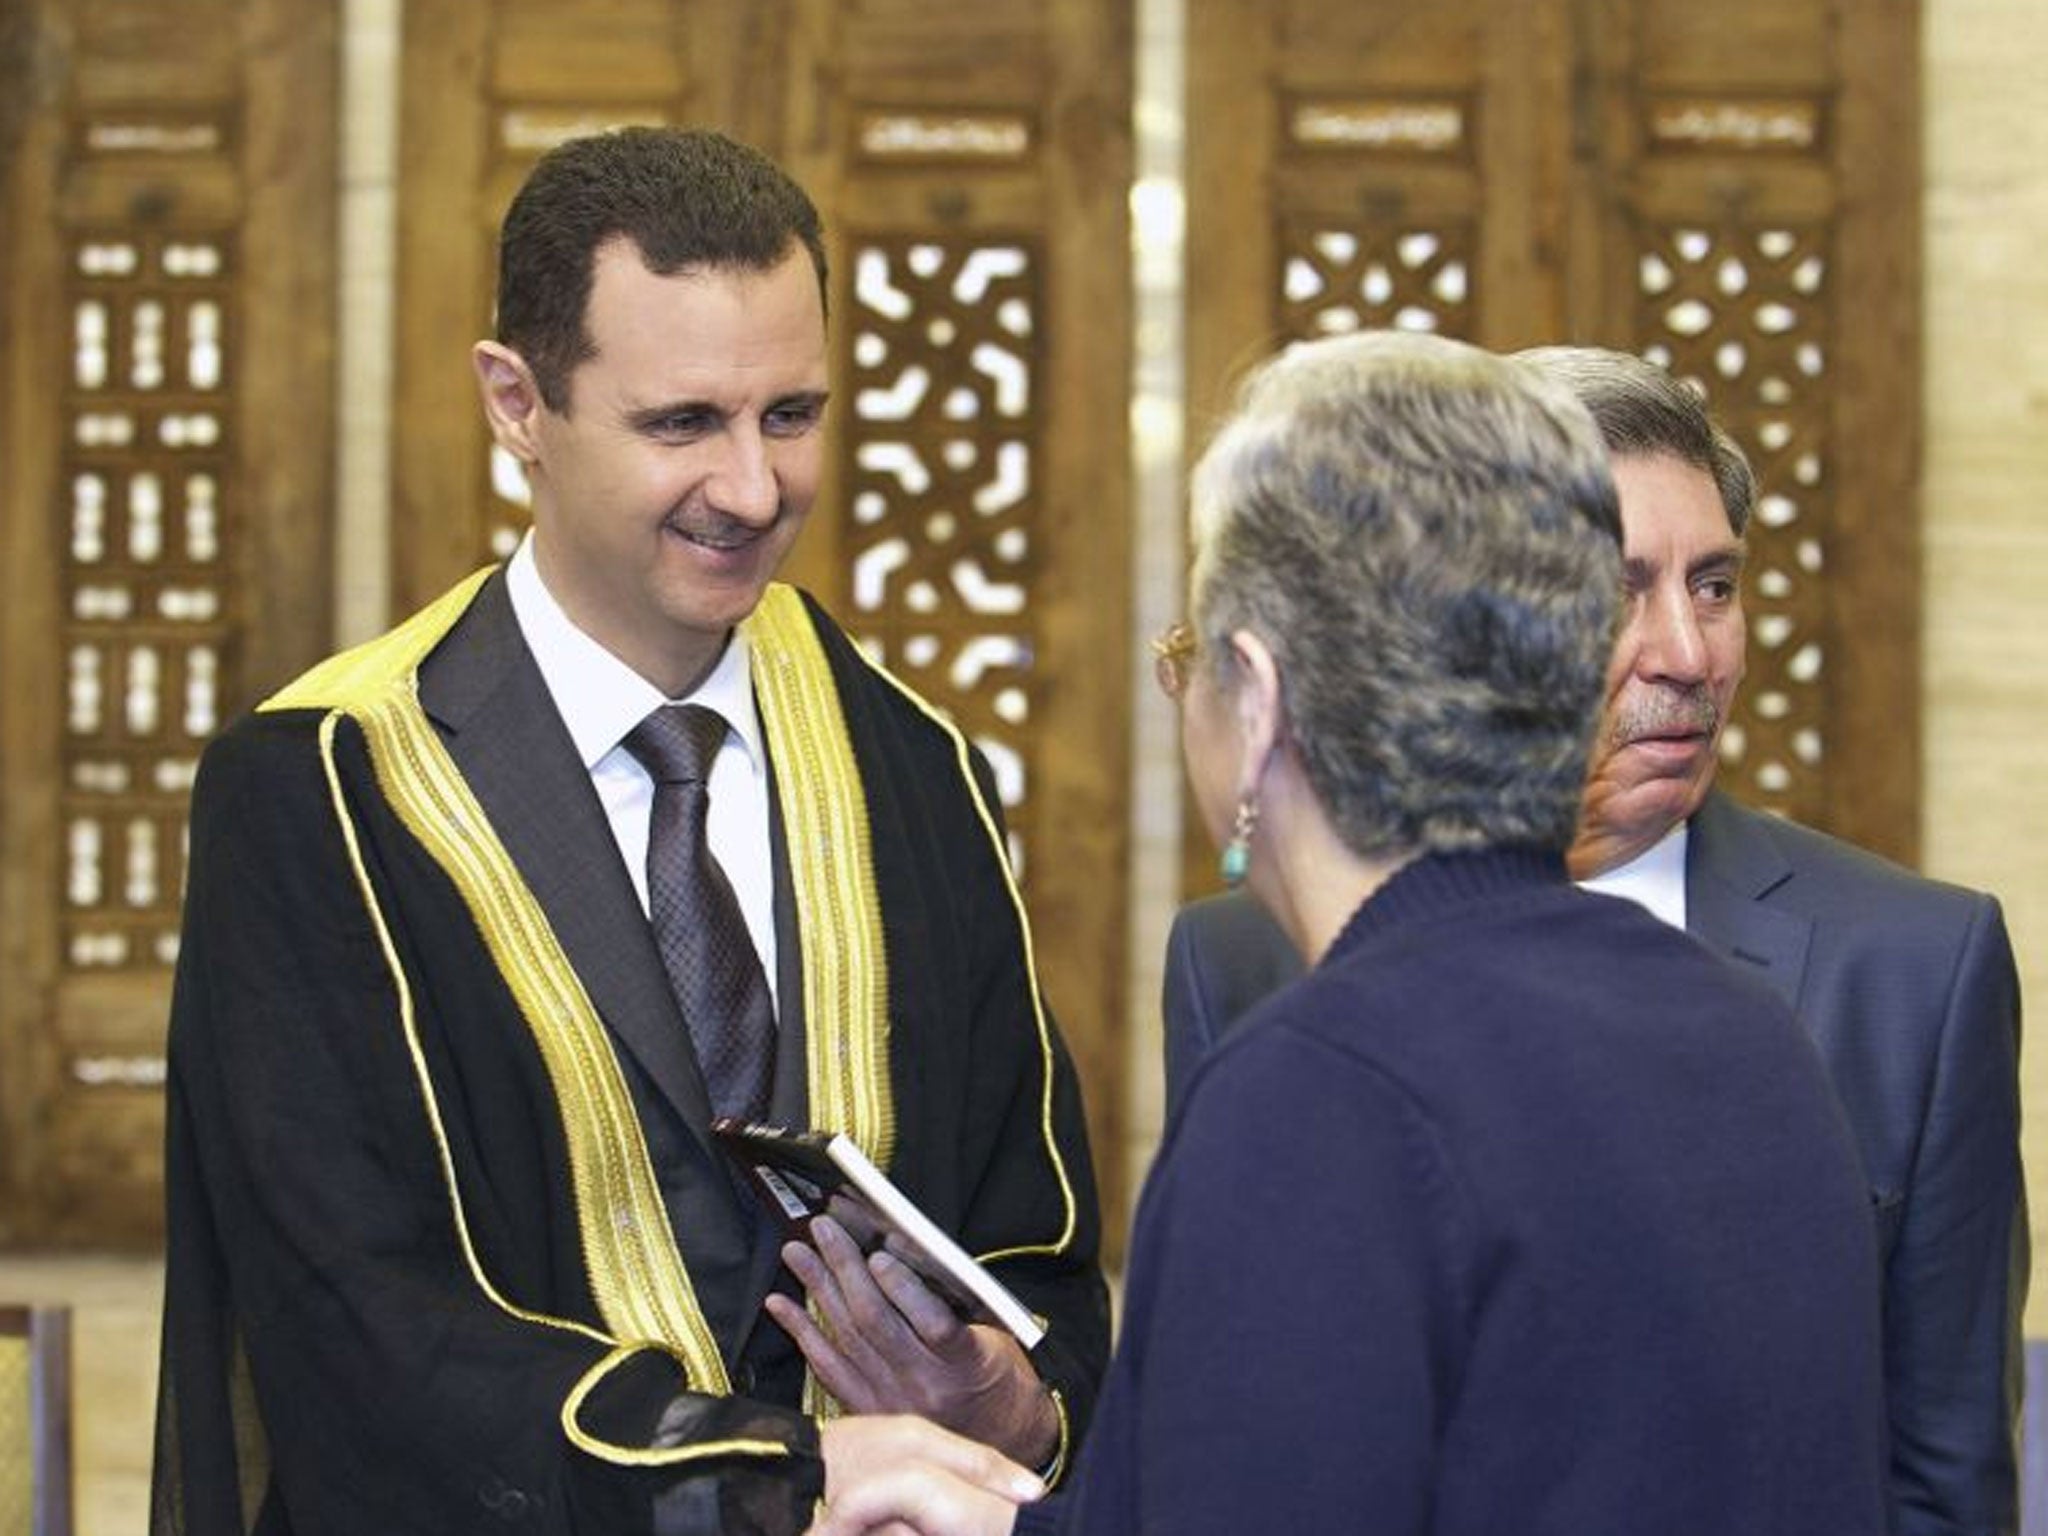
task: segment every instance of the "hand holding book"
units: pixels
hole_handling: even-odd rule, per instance
[[[770,1315],[793,1336],[823,1387],[854,1413],[914,1413],[996,1448],[1026,1466],[1045,1467],[1052,1461],[1060,1439],[1058,1410],[1020,1345],[1006,1329],[968,1320],[904,1264],[881,1252],[865,1256],[836,1222],[823,1214],[811,1223],[812,1242],[791,1241],[783,1257],[807,1291],[811,1312],[782,1294],[768,1298]]]
[[[960,1307],[964,1313],[1006,1327],[1028,1351],[1044,1336],[1044,1327],[1015,1294],[948,1235],[844,1134],[798,1132],[722,1118],[713,1124],[714,1136],[793,1237],[809,1242],[811,1223],[821,1214],[833,1217],[864,1253],[886,1250]]]
[[[1059,1414],[1025,1351],[1044,1336],[1044,1326],[996,1276],[960,1248],[847,1138],[719,1121],[716,1136],[792,1237],[783,1258],[806,1290],[813,1312],[780,1294],[768,1298],[769,1314],[795,1339],[822,1386],[854,1413],[917,1413],[1037,1467],[1047,1464],[1059,1444]]]

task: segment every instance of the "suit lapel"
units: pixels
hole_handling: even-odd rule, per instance
[[[502,575],[495,576],[421,671],[420,699],[539,904],[601,1017],[711,1157],[708,1096],[646,920],[621,862],[604,811],[517,626]]]
[[[1774,843],[1762,818],[1718,793],[1711,793],[1691,821],[1688,832],[1686,888],[1688,931],[1725,956],[1757,972],[1790,1005],[1796,1009],[1812,935],[1811,919],[1768,904],[1766,898],[1795,874]]]

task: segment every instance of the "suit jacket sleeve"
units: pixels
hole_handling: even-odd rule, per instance
[[[1183,1101],[1192,1075],[1215,1041],[1218,1032],[1201,979],[1194,926],[1186,909],[1176,915],[1167,940],[1162,993],[1166,1111],[1169,1124]]]
[[[2018,1064],[2020,1005],[2013,957],[1997,903],[1984,897],[1967,928],[1946,1002],[1932,1088],[1903,1219],[1885,1277],[1885,1349],[1899,1536],[2017,1529],[2015,1447],[2022,1357],[2020,1334],[2029,1256],[2019,1143]]]
[[[1298,1052],[1237,1057],[1232,1074],[1212,1080],[1175,1125],[1140,1204],[1112,1393],[1072,1485],[1058,1497],[1020,1510],[1016,1532],[1099,1536],[1143,1530],[1190,1536],[1330,1530],[1332,1511],[1359,1511],[1354,1527],[1389,1535],[1427,1531],[1440,1394],[1463,1368],[1464,1236],[1475,1222],[1433,1131],[1399,1088],[1337,1056],[1317,1053],[1305,1087]],[[1236,1403],[1292,1404],[1290,1413],[1230,1411]]]
[[[1168,941],[1163,993],[1167,1105],[1169,1124],[1201,1063],[1256,1005],[1303,973],[1303,961],[1279,926],[1247,892],[1235,891],[1191,903],[1177,914]]]

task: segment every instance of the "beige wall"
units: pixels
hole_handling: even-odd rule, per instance
[[[2048,9],[2035,0],[1925,0],[1927,451],[1925,490],[1925,867],[1929,873],[1991,890],[2003,898],[2026,996],[2048,1003],[2048,775],[2041,770],[2048,723],[2048,261],[2048,116],[2041,111],[2042,72],[2048,56]],[[2032,1188],[2048,1192],[2048,1050],[2037,1026],[2026,1046],[2022,1092],[2030,1112],[2025,1141]],[[2036,1283],[2028,1317],[2029,1335],[2048,1333],[2048,1277]],[[2048,1276],[2039,1256],[2047,1217],[2037,1220],[2036,1274]]]

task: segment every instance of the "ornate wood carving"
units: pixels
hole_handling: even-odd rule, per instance
[[[1573,236],[1599,253],[1574,304],[1587,333],[1656,357],[1699,384],[1756,464],[1763,494],[1751,543],[1749,671],[1724,748],[1723,781],[1738,795],[1910,863],[1918,852],[1919,378],[1917,6],[1904,0],[1725,6],[1711,28],[1676,0],[1603,0],[1580,11],[1577,38],[1592,89],[1580,111],[1602,130],[1583,167],[1587,218]]]
[[[1033,550],[1034,529],[1044,520],[1038,484],[1042,458],[1035,408],[1041,264],[1026,241],[962,243],[902,237],[866,239],[853,254],[852,416],[845,482],[851,529],[850,619],[880,659],[929,698],[943,700],[955,720],[991,757],[1009,814],[1013,859],[1026,879],[1035,731],[1030,709],[1037,685],[1030,600],[1045,567]]]
[[[61,563],[68,600],[59,635],[64,722],[60,803],[65,849],[62,961],[71,970],[163,970],[176,959],[185,807],[200,748],[219,725],[223,665],[232,659],[234,607],[225,557],[236,536],[225,495],[237,489],[229,431],[238,385],[224,343],[239,318],[228,232],[153,232],[81,235],[71,241],[65,307],[73,330],[67,440],[60,462],[65,520]],[[214,125],[169,127],[138,117],[115,140],[145,153],[182,154],[184,144],[215,148]],[[110,125],[87,123],[89,137]]]
[[[1034,930],[1040,971],[1086,1086],[1107,1240],[1114,1250],[1123,1235],[1124,1008],[1129,738],[1129,232],[1130,5],[998,0],[962,10],[925,0],[810,4],[801,70],[831,86],[822,101],[789,117],[790,141],[827,197],[839,238],[835,345],[847,407],[840,415],[835,517],[809,537],[801,572],[889,664],[953,715],[995,765]]]
[[[101,4],[12,12],[35,30],[24,54],[39,61],[5,186],[15,255],[0,302],[12,398],[7,417],[8,661],[18,682],[0,716],[9,987],[0,996],[5,1055],[6,1236],[130,1240],[157,1228],[163,1032],[183,887],[185,805],[200,748],[222,723],[326,645],[333,237],[332,15],[326,6],[198,0]]]
[[[1436,228],[1394,227],[1331,229],[1291,223],[1280,234],[1283,275],[1277,328],[1291,339],[1373,328],[1415,330],[1461,337],[1471,334],[1472,229],[1463,223]]]
[[[1752,536],[1750,672],[1724,745],[1724,781],[1740,795],[1908,861],[1917,849],[1917,282],[1916,7],[1905,0],[1746,0],[1705,13],[1678,0],[1534,0],[1528,5],[1256,4],[1251,0],[1191,0],[1189,159],[1189,380],[1197,420],[1220,405],[1227,376],[1281,339],[1374,325],[1431,329],[1503,348],[1568,339],[1637,349],[1699,383],[1755,461],[1765,491]],[[1189,833],[1188,885],[1213,885],[1206,837]]]

